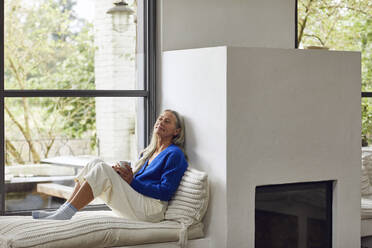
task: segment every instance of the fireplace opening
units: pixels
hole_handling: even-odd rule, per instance
[[[332,203],[333,181],[316,182],[287,184],[276,185],[260,186],[256,187],[255,204],[255,248],[332,248]]]

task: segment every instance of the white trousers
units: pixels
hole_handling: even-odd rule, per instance
[[[158,222],[164,219],[164,214],[167,207],[167,202],[162,201],[149,197],[143,195],[134,190],[126,181],[122,179],[112,167],[101,160],[95,159],[87,164],[81,172],[76,176],[75,181],[81,184],[85,181],[91,186],[94,197],[97,197],[104,201],[112,210],[116,215],[127,219],[154,222]]]

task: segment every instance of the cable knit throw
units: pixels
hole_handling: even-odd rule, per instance
[[[181,181],[180,185],[175,194],[169,203],[168,208],[165,214],[165,219],[180,222],[182,226],[180,233],[180,238],[179,243],[181,247],[186,247],[188,238],[187,235],[187,230],[189,226],[200,222],[205,214],[208,205],[209,197],[209,193],[208,178],[206,173],[196,170],[197,169],[188,168],[183,177]]]

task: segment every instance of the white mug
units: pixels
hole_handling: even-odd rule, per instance
[[[131,161],[119,161],[119,165],[123,168],[126,168],[125,165],[126,164],[130,165],[128,166],[131,167]]]

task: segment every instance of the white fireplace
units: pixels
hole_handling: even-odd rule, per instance
[[[205,222],[207,235],[211,240],[211,247],[255,247],[255,188],[265,185],[274,185],[326,181],[333,181],[332,224],[332,247],[342,248],[360,247],[360,63],[360,53],[348,52],[261,48],[223,47],[207,48],[163,52],[162,61],[162,73],[160,99],[160,109],[170,108],[177,110],[185,116],[187,140],[187,149],[191,165],[207,172],[211,182],[211,199]]]

